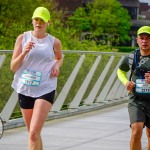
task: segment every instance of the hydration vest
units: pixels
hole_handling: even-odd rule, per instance
[[[129,78],[130,82],[133,74],[133,73],[137,73],[136,74],[139,78],[140,79],[144,79],[144,76],[145,72],[148,72],[144,70],[141,70],[139,67],[138,59],[139,61],[140,53],[140,49],[138,49],[136,50],[130,54],[129,55],[129,67],[131,71],[131,73]],[[145,93],[144,91],[143,93],[141,92],[142,93],[137,92],[134,88],[133,92],[135,96],[136,95],[137,98],[146,99],[148,99],[149,101],[150,97],[150,92]],[[150,91],[150,88],[146,88],[147,91]],[[138,88],[138,85],[137,86]]]

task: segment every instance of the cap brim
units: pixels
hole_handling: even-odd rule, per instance
[[[36,16],[32,17],[32,19],[39,18],[43,20],[43,21],[47,23],[49,21],[47,19],[42,16]]]

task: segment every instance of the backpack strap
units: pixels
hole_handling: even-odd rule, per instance
[[[139,53],[139,49],[138,49],[129,54],[129,67],[131,71],[131,73],[129,79],[131,82],[131,77],[132,77],[134,70],[135,72],[137,62],[134,61],[137,61],[137,56]]]
[[[129,54],[129,67],[131,71],[133,66],[134,60],[134,59],[135,51]]]

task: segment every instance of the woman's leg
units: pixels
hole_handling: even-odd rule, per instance
[[[50,110],[52,106],[51,103],[45,100],[41,99],[37,99],[35,102],[34,107],[33,109],[22,109],[21,107],[22,114],[29,133],[28,148],[28,150],[41,150],[43,149],[41,136],[40,135],[42,128],[48,113]]]
[[[21,108],[22,115],[24,119],[24,121],[26,125],[28,132],[30,131],[30,124],[32,116],[33,110],[34,109],[23,109]]]

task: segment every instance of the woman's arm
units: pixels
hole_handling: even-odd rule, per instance
[[[25,57],[32,48],[33,46],[34,48],[34,43],[32,42],[30,42],[26,45],[24,50],[22,50],[22,44],[23,34],[22,34],[18,36],[16,40],[13,53],[10,65],[10,70],[14,72],[15,72],[19,69],[22,64],[23,61]]]
[[[61,52],[62,48],[61,41],[59,39],[55,38],[54,43],[54,47],[55,59],[56,61],[52,69],[51,77],[57,77],[58,76],[60,72],[59,69],[62,65],[63,62],[62,51]]]

